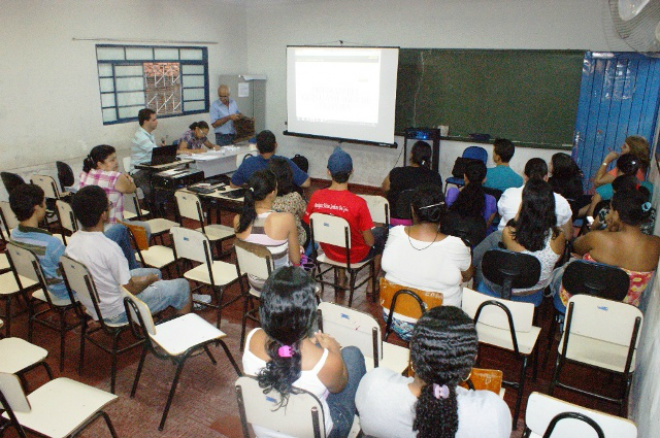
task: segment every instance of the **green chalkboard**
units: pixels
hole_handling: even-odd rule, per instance
[[[431,49],[401,49],[399,59],[395,129],[398,134],[408,127],[426,127],[449,126],[449,137],[467,137],[473,133],[489,134],[491,138],[502,137],[525,144],[542,146],[571,144],[576,119],[584,51]]]

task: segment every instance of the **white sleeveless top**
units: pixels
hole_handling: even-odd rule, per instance
[[[293,386],[303,389],[312,393],[321,401],[325,419],[325,423],[326,435],[330,433],[333,427],[333,423],[326,400],[329,394],[327,387],[318,379],[318,374],[325,364],[329,351],[325,348],[322,356],[316,364],[311,370],[302,370],[300,378],[293,383]],[[255,328],[248,333],[246,340],[246,347],[242,358],[243,372],[249,375],[256,376],[260,370],[266,367],[266,361],[258,357],[250,351],[249,347],[252,335],[261,328]],[[255,433],[258,438],[293,438],[286,435],[254,425],[253,426]]]
[[[527,288],[513,289],[512,293],[517,294],[544,289],[550,283],[552,272],[557,261],[562,255],[554,252],[551,246],[551,241],[553,232],[551,228],[546,238],[545,245],[541,250],[535,251],[524,250],[520,253],[531,255],[538,259],[540,263],[541,269],[539,280],[532,288]]]

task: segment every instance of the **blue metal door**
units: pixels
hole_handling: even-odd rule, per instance
[[[584,182],[585,190],[593,191],[593,179],[606,154],[612,150],[619,152],[626,137],[630,135],[642,135],[652,146],[658,112],[658,104],[660,93],[660,59],[650,58],[637,53],[619,52],[586,52],[584,60],[573,151],[572,156],[584,173]]]

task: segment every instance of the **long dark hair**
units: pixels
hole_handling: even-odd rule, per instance
[[[277,179],[277,196],[283,196],[292,192],[295,190],[293,179],[293,172],[287,160],[281,157],[272,157],[268,163],[268,167],[275,175]]]
[[[648,195],[638,189],[636,190],[624,190],[615,192],[611,203],[612,209],[618,213],[621,221],[628,225],[637,226],[650,218],[652,211],[652,205],[648,200]],[[648,192],[645,188],[644,192]]]
[[[317,301],[315,293],[316,283],[304,270],[298,267],[283,267],[273,272],[266,281],[261,293],[259,312],[262,328],[268,337],[266,345],[266,351],[271,360],[267,364],[258,374],[259,385],[267,393],[274,389],[282,395],[282,405],[286,405],[287,397],[292,391],[292,385],[301,376],[301,353],[300,346],[302,341],[311,334],[316,315]]]
[[[438,306],[426,311],[415,325],[410,343],[410,352],[412,365],[417,376],[425,383],[415,407],[416,414],[412,429],[418,431],[417,438],[454,438],[459,425],[456,391],[457,384],[468,376],[474,364],[478,350],[478,339],[474,324],[470,317],[459,308],[452,306]]]
[[[446,213],[446,209],[444,197],[440,187],[433,185],[422,185],[415,188],[411,196],[411,206],[415,215],[420,223],[427,223],[440,224]]]
[[[524,186],[522,194],[522,203],[518,219],[514,219],[508,223],[513,226],[515,231],[513,232],[514,240],[529,251],[535,251],[542,250],[545,246],[545,242],[548,235],[551,230],[554,238],[560,232],[556,227],[555,198],[550,184],[545,181],[538,179],[530,179]]]
[[[97,162],[104,162],[107,158],[107,157],[116,152],[116,150],[113,146],[107,145],[98,145],[93,148],[83,162],[83,172],[87,173],[91,170],[97,168]]]
[[[479,160],[475,160],[467,164],[464,173],[468,180],[468,184],[460,191],[458,197],[449,209],[456,212],[463,217],[482,217],[485,209],[485,192],[482,185],[487,173],[486,164]]]
[[[574,199],[583,194],[582,177],[582,172],[578,165],[573,160],[570,155],[563,153],[556,153],[551,157],[552,169],[552,175],[548,181],[551,185],[554,192],[558,193],[568,199]]]
[[[430,169],[431,165],[430,158],[431,160],[432,152],[431,146],[427,143],[421,140],[414,143],[412,148],[411,155],[411,160],[412,162],[428,169]]]
[[[238,233],[245,231],[254,221],[257,216],[255,205],[255,201],[261,201],[265,199],[268,194],[275,190],[277,186],[277,182],[275,174],[267,169],[256,171],[249,179],[244,195],[244,201],[240,216],[238,227],[236,231]]]

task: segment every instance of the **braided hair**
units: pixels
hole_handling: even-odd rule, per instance
[[[415,407],[416,415],[412,429],[418,432],[417,438],[455,438],[459,425],[456,389],[459,382],[468,376],[475,361],[478,350],[478,339],[474,324],[470,317],[459,308],[452,306],[440,306],[431,309],[424,313],[415,326],[410,344],[412,365],[418,377],[425,382]]]
[[[291,266],[281,268],[273,272],[265,283],[261,293],[259,312],[262,328],[268,337],[266,345],[266,351],[271,360],[267,364],[259,373],[257,378],[260,386],[267,393],[274,389],[282,395],[280,406],[286,405],[289,394],[293,392],[293,383],[301,376],[301,342],[311,334],[316,316],[317,302],[315,291],[315,282],[304,270],[298,267]]]

